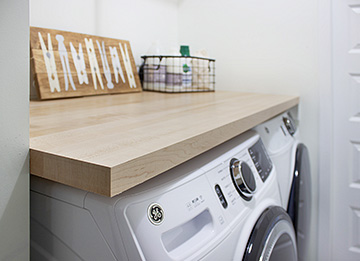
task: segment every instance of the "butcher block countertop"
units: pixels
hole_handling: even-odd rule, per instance
[[[291,96],[215,91],[217,92],[171,94],[151,92],[125,94],[45,101],[30,101],[30,170],[31,174],[88,191],[111,197],[166,171],[244,132],[249,129],[298,104],[300,98]]]

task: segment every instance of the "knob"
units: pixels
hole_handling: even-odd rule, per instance
[[[296,126],[293,121],[292,118],[288,117],[283,117],[283,121],[290,135],[293,136],[296,131]]]
[[[240,195],[242,197],[247,201],[251,200],[252,196],[253,195],[256,189],[256,184],[254,176],[249,166],[246,162],[233,158],[230,162],[230,171],[232,180],[236,189]]]

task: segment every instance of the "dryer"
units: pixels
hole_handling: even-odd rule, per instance
[[[252,130],[224,143],[209,151],[113,198],[104,197],[36,177],[31,177],[31,259],[36,260],[116,260],[287,260],[297,260],[297,251],[295,233],[291,220],[282,205],[276,172],[259,135]]]
[[[310,163],[308,149],[304,144],[300,142],[298,129],[295,121],[290,112],[290,110],[262,124],[258,125],[255,129],[260,135],[277,172],[278,183],[281,197],[282,206],[287,212],[291,218],[296,232],[299,256],[299,260],[304,260],[309,247],[308,243],[308,239],[310,231],[311,201],[311,182]]]

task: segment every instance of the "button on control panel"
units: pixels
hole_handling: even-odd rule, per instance
[[[224,209],[226,209],[228,205],[228,204],[219,185],[217,183],[215,186],[215,191],[220,201],[220,202]]]

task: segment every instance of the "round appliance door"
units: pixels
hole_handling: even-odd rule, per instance
[[[296,238],[294,228],[291,219],[284,209],[276,206],[266,209],[262,214],[257,221],[249,239],[243,258],[243,261],[251,261],[255,260],[268,261],[268,260],[275,261],[285,260],[289,261],[298,260]]]
[[[305,256],[307,252],[308,246],[308,241],[310,230],[311,202],[311,180],[310,163],[308,150],[304,144],[298,144],[296,150],[295,169],[294,167],[293,179],[289,198],[288,209],[287,211],[293,222],[297,238],[299,259],[301,260],[305,260]]]

